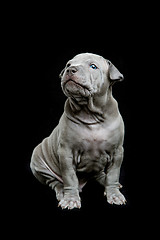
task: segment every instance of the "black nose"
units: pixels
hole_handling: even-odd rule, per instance
[[[75,67],[70,67],[67,69],[67,73],[70,75],[76,74],[75,73],[79,70]]]

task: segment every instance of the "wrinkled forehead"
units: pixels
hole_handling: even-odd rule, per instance
[[[105,67],[107,66],[106,61],[103,57],[96,54],[88,53],[83,53],[76,55],[74,58],[69,61],[70,63],[75,64],[93,63],[97,64],[97,65]]]

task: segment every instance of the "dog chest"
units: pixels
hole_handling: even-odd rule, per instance
[[[107,162],[111,161],[112,159],[113,154],[117,145],[117,140],[118,138],[116,136],[117,132],[116,128],[112,129],[113,130],[107,128],[94,126],[87,128],[89,129],[85,128],[81,129],[78,140],[77,144],[75,146],[74,153],[74,158],[76,163],[77,171],[82,172],[100,172],[100,171],[105,169]],[[76,143],[76,138],[75,141]]]
[[[71,138],[73,139],[73,144],[79,148],[83,151],[89,152],[91,154],[96,155],[104,151],[111,152],[118,144],[120,136],[119,125],[119,121],[116,121],[111,124],[107,125],[108,124],[98,124],[85,126],[83,125],[76,128],[71,132],[73,133]]]
[[[87,172],[89,171],[93,171],[97,172],[104,169],[108,161],[111,161],[113,154],[119,143],[120,133],[120,120],[118,119],[110,123],[106,122],[101,123],[88,125],[82,124],[77,124],[71,121],[62,121],[58,128],[59,135],[55,138],[59,140],[56,142],[60,144],[57,145],[62,147],[58,150],[59,154],[65,151],[65,157],[67,152],[72,157],[78,171],[83,171]]]

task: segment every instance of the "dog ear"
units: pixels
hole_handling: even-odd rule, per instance
[[[65,68],[64,68],[59,75],[59,78],[61,78],[65,70]]]
[[[123,76],[115,66],[108,60],[107,59],[108,66],[109,64],[108,73],[109,79],[114,82],[119,81],[123,81],[124,77]]]

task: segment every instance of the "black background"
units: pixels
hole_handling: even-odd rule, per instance
[[[19,13],[14,12],[8,23],[6,39],[5,56],[8,62],[6,77],[9,86],[8,95],[11,99],[7,110],[9,121],[8,125],[9,133],[13,132],[12,138],[8,138],[13,149],[6,153],[12,155],[9,165],[13,178],[9,177],[9,201],[8,206],[10,210],[7,221],[16,221],[17,227],[13,229],[17,234],[21,228],[24,234],[46,235],[51,234],[51,236],[79,237],[85,234],[103,236],[107,236],[111,231],[113,235],[119,234],[132,236],[145,226],[144,219],[148,222],[149,209],[145,197],[145,193],[147,185],[145,165],[149,159],[148,136],[145,123],[150,120],[145,106],[149,103],[148,93],[150,89],[150,79],[146,73],[150,65],[150,48],[148,37],[151,33],[148,23],[147,15],[138,5],[124,6],[105,6],[99,5],[88,7],[84,4],[78,2],[73,5],[68,3],[64,6],[50,7],[37,6],[23,7]],[[81,195],[82,206],[80,210],[75,209],[71,211],[61,209],[57,207],[57,201],[54,193],[47,187],[38,182],[32,174],[29,165],[33,149],[46,137],[52,132],[62,114],[66,98],[61,90],[59,74],[69,59],[82,52],[89,52],[98,54],[110,60],[124,75],[124,81],[113,85],[113,94],[119,104],[119,108],[125,124],[124,159],[122,166],[120,181],[123,186],[122,190],[127,200],[127,205],[121,206],[109,205],[103,195],[103,189],[95,182],[86,185]],[[143,151],[144,143],[148,151]],[[7,77],[8,71],[11,77]]]

